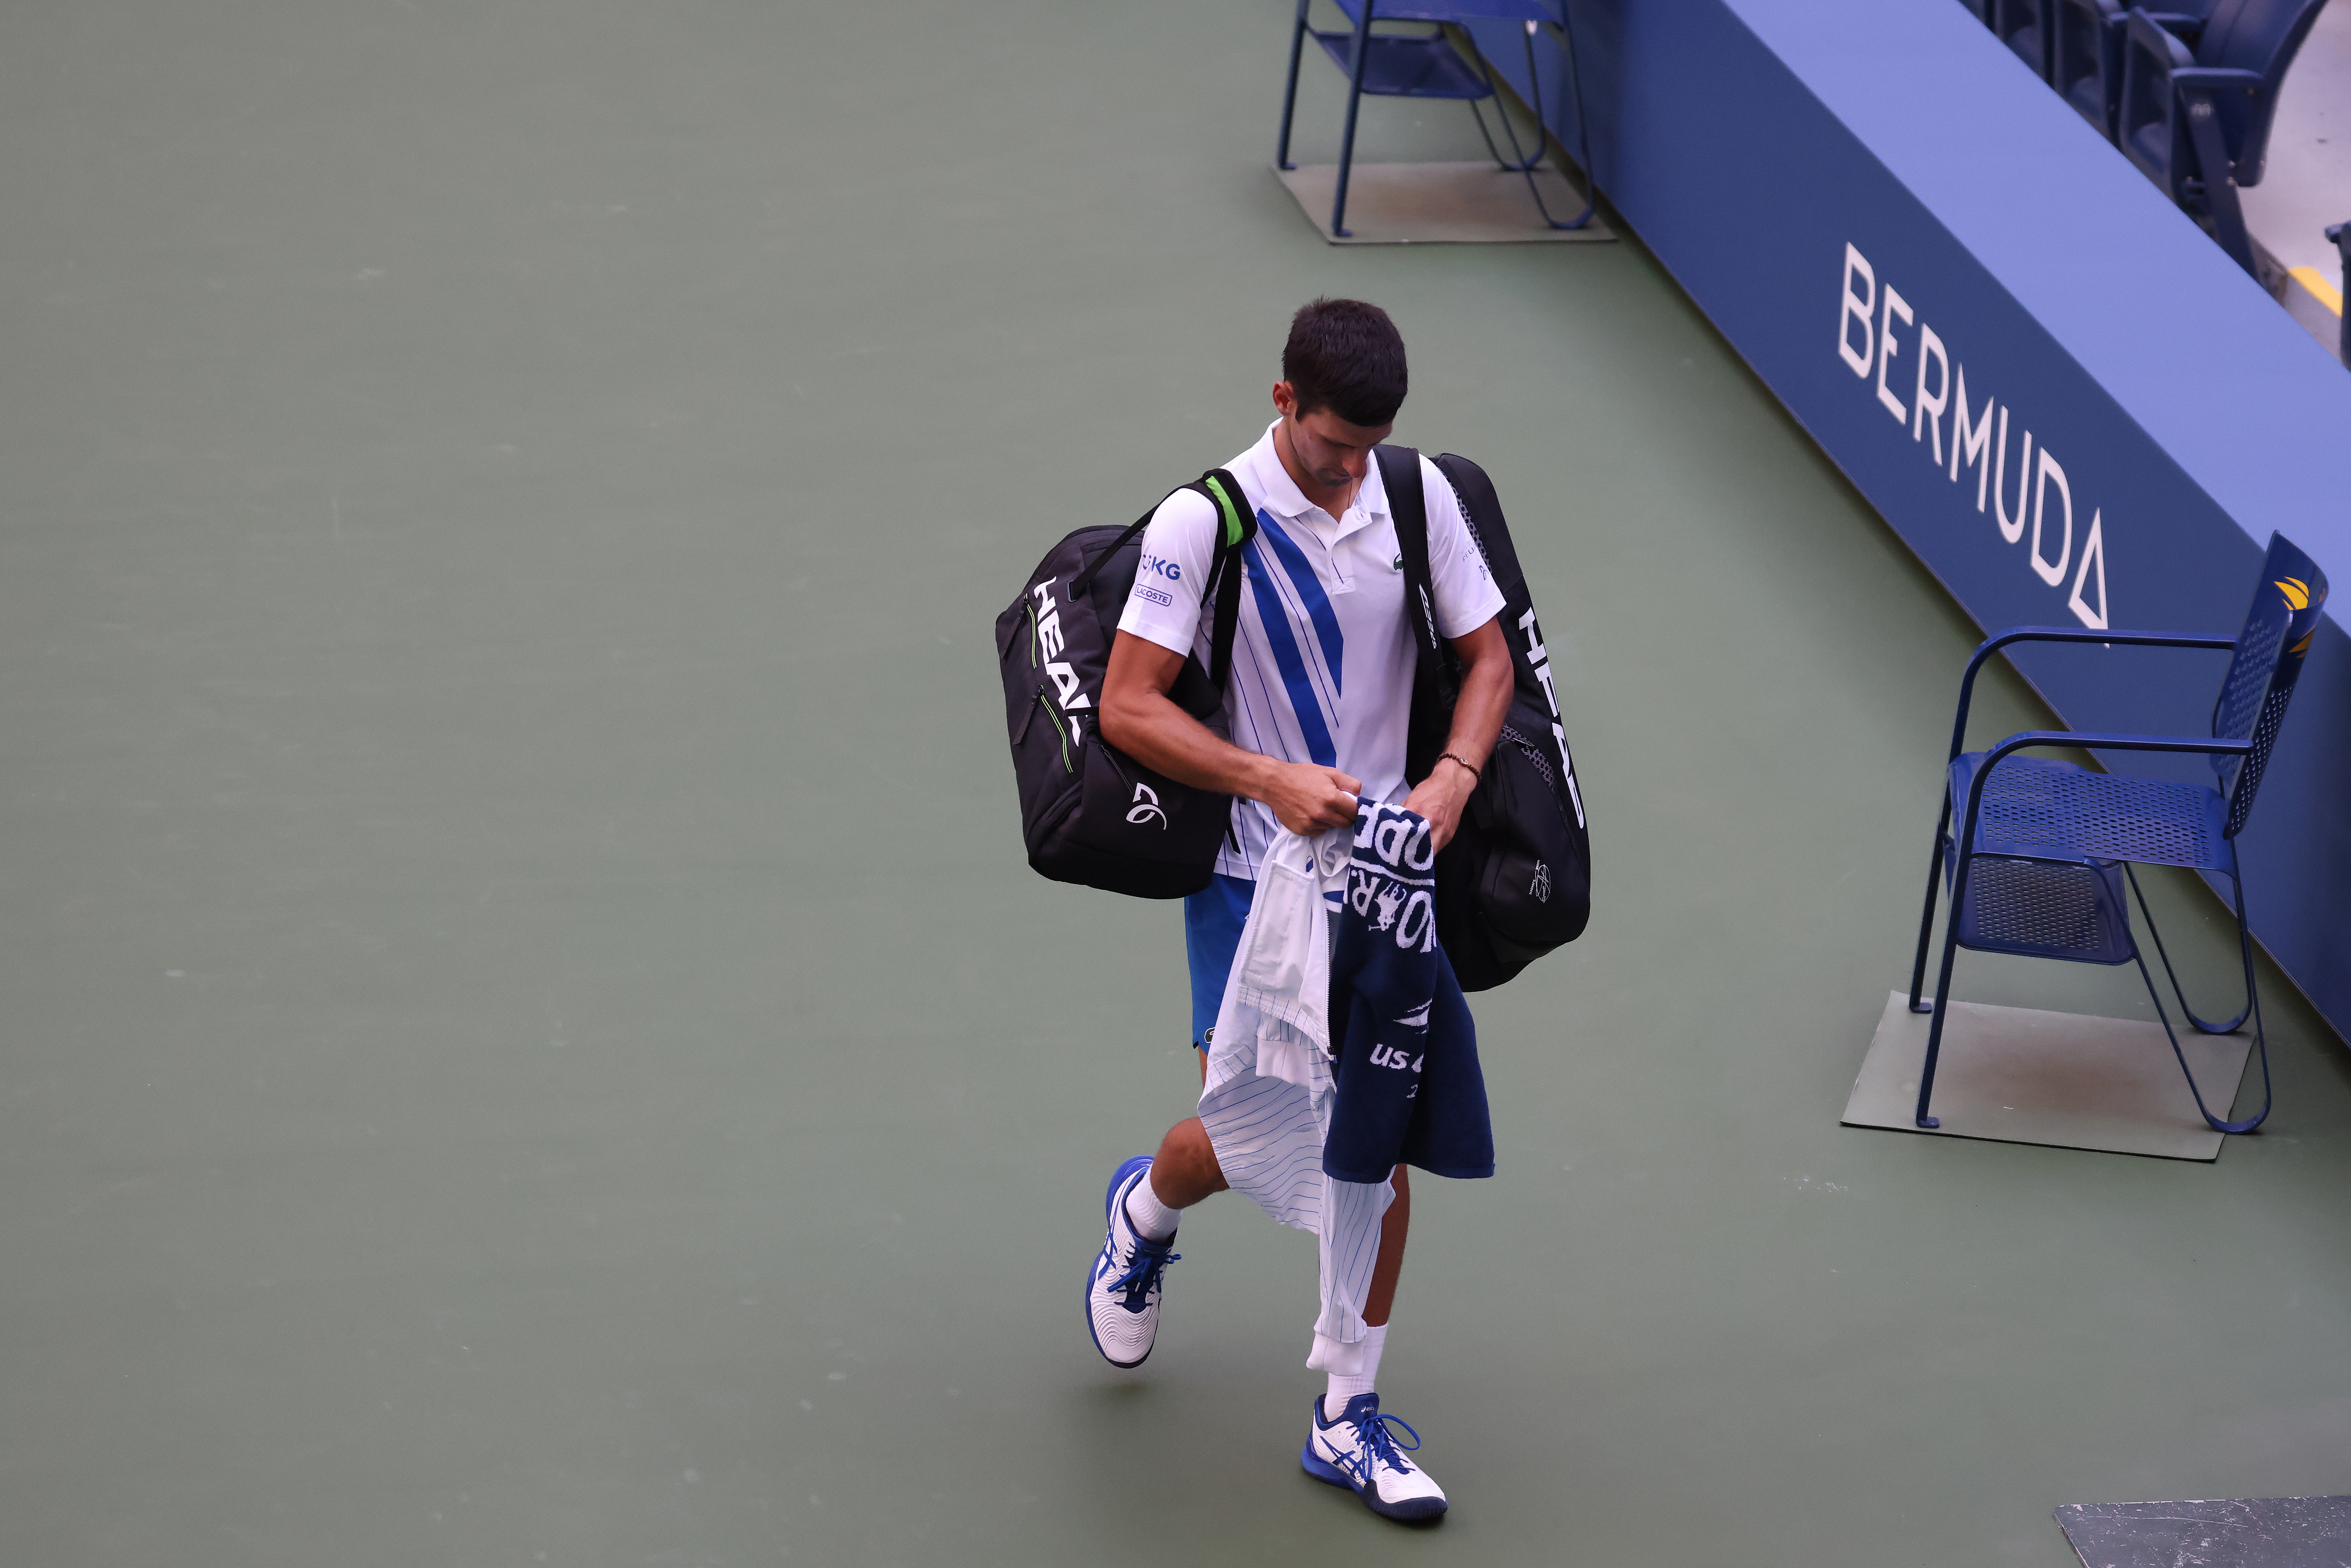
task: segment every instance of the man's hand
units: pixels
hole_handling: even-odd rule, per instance
[[[1282,826],[1296,834],[1306,835],[1354,824],[1362,782],[1338,768],[1313,765],[1268,761],[1266,778],[1249,792],[1270,808]]]
[[[1280,761],[1233,746],[1168,699],[1166,694],[1183,666],[1184,655],[1123,631],[1116,633],[1104,685],[1100,723],[1102,737],[1139,761],[1183,783],[1259,800],[1270,808],[1282,826],[1302,835],[1351,825],[1355,821],[1362,782],[1335,768]]]
[[[1423,817],[1429,823],[1433,848],[1442,852],[1458,831],[1461,814],[1477,781],[1467,769],[1441,758],[1435,770],[1410,792],[1403,807]]]
[[[1499,620],[1491,620],[1450,643],[1462,663],[1461,686],[1446,749],[1451,756],[1440,757],[1429,774],[1412,791],[1404,805],[1430,822],[1433,843],[1441,852],[1457,833],[1461,813],[1479,779],[1460,759],[1480,768],[1490,766],[1490,758],[1513,688],[1513,664]]]

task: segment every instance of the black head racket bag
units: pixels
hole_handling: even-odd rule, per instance
[[[996,632],[1025,843],[1031,868],[1048,878],[1146,898],[1178,898],[1208,886],[1218,846],[1229,831],[1232,797],[1168,779],[1103,742],[1097,730],[1099,705],[1115,632],[1137,574],[1146,514],[1128,528],[1093,527],[1071,532],[1045,555],[1025,590],[997,620]],[[1231,474],[1216,469],[1186,487],[1210,499],[1222,523],[1202,601],[1212,618],[1212,669],[1190,655],[1168,695],[1177,705],[1220,734],[1242,575],[1241,550],[1255,533],[1255,519]]]
[[[1437,860],[1437,936],[1465,992],[1492,988],[1510,980],[1533,960],[1582,935],[1590,915],[1590,845],[1584,806],[1564,732],[1547,652],[1521,569],[1491,481],[1475,463],[1447,453],[1433,461],[1452,486],[1471,534],[1506,601],[1499,618],[1511,651],[1515,687],[1497,743],[1465,810],[1459,830]],[[1426,512],[1417,453],[1384,445],[1377,449],[1405,569],[1407,605],[1418,657],[1407,742],[1406,778],[1416,784],[1432,770],[1447,740],[1458,686],[1458,661],[1437,632],[1430,583]]]

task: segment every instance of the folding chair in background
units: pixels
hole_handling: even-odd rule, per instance
[[[1551,215],[1532,176],[1546,149],[1539,77],[1532,39],[1544,24],[1559,29],[1574,68],[1564,0],[1333,0],[1349,25],[1346,31],[1322,32],[1310,26],[1311,0],[1298,0],[1276,161],[1279,170],[1291,171],[1289,151],[1303,42],[1311,36],[1349,78],[1348,104],[1336,178],[1331,233],[1339,238],[1350,235],[1344,219],[1360,100],[1364,95],[1451,99],[1468,102],[1489,150],[1501,170],[1524,174],[1538,211],[1551,229],[1579,230],[1592,219],[1593,203],[1571,221]],[[1522,27],[1535,120],[1532,153],[1523,152],[1483,60],[1464,57],[1444,33],[1445,25],[1462,26],[1472,20],[1516,22]],[[1503,157],[1478,107],[1484,100],[1493,99],[1512,154]],[[1374,21],[1428,24],[1432,31],[1418,35],[1374,34]],[[1581,89],[1575,92],[1580,155],[1588,179]]]
[[[2129,14],[2135,7],[2122,0],[2055,0],[2052,35],[2053,50],[2049,76],[2051,85],[2110,141],[2116,140],[2124,72],[2123,55]],[[2160,0],[2160,9],[2148,15],[2150,22],[2187,37],[2204,26],[2216,0]]]
[[[1912,1012],[1932,1012],[1915,1120],[1924,1129],[1940,1124],[1929,1111],[1957,949],[2108,965],[2136,962],[2204,1121],[2224,1134],[2255,1128],[2270,1113],[2270,1078],[2236,839],[2245,824],[2320,616],[2328,586],[2314,562],[2282,536],[2273,535],[2243,628],[2235,638],[2147,632],[2022,626],[1998,633],[1978,647],[1963,675],[1909,998]],[[1984,752],[1962,753],[1973,683],[1980,667],[1995,651],[2021,642],[2233,650],[2213,711],[2210,738],[2064,731],[2022,731]],[[2174,865],[2223,874],[2231,883],[2245,987],[2245,1007],[2225,1022],[2209,1022],[2189,1007],[2132,867],[2134,863]],[[2206,1103],[2130,929],[2123,888],[2128,882],[2187,1021],[2206,1034],[2230,1033],[2251,1017],[2265,1088],[2262,1111],[2245,1121],[2222,1121]],[[2142,779],[2016,753],[2051,747],[2210,756],[2213,785]],[[1940,880],[1950,899],[1937,988],[1930,1004],[1921,997]]]
[[[2117,96],[2114,135],[2117,147],[2184,210],[2208,212],[2217,241],[2250,274],[2259,276],[2238,193],[2261,183],[2281,85],[2325,0],[2214,0],[2208,16],[2154,14],[2137,8],[2126,16],[2120,53],[2123,80]]]
[[[2050,79],[2053,40],[2053,0],[1990,0],[1988,23],[2018,57],[2045,80]]]

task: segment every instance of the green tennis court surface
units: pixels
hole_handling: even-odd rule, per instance
[[[1886,990],[1904,982],[1953,689],[1973,633],[1637,246],[1331,248],[1269,173],[1288,8],[1262,0],[1153,6],[87,3],[0,16],[0,1562],[67,1565],[1417,1563],[2064,1564],[2056,1503],[2349,1490],[2351,1062],[2269,976],[2280,1109],[2210,1167],[1838,1127]],[[1043,883],[1021,864],[987,629],[1047,542],[1081,523],[1120,522],[1258,434],[1288,312],[1323,291],[1386,304],[1415,354],[1400,441],[1474,455],[1498,481],[1542,607],[1595,828],[1592,933],[1479,1008],[1502,1170],[1489,1184],[1423,1183],[1384,1387],[1456,1506],[1437,1531],[1401,1531],[1301,1473],[1314,1246],[1228,1197],[1186,1220],[1157,1353],[1133,1376],[1097,1361],[1079,1310],[1107,1175],[1189,1106],[1178,912]],[[2128,974],[1969,961],[1972,1000],[2141,1018]],[[1468,119],[1374,103],[1361,158],[1472,157]],[[2165,884],[2195,979],[2229,983],[2217,905]],[[1332,155],[1339,84],[1322,69],[1301,105],[1301,158]],[[2035,717],[2006,684],[1983,732]]]

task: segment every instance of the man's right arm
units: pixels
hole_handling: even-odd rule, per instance
[[[1099,731],[1106,741],[1161,774],[1193,787],[1242,796],[1266,803],[1284,828],[1301,835],[1349,825],[1354,821],[1361,782],[1333,767],[1284,762],[1246,750],[1220,738],[1166,695],[1183,667],[1186,656],[1127,631],[1116,633],[1102,692]]]

